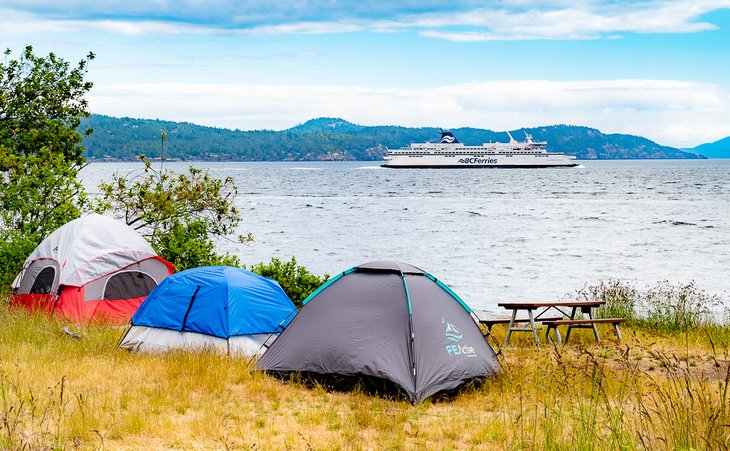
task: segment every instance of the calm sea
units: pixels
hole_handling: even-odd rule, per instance
[[[252,232],[256,242],[245,246],[221,241],[221,249],[235,252],[246,262],[268,261],[272,257],[288,259],[293,255],[313,272],[334,274],[364,262],[375,260],[398,260],[414,264],[444,281],[476,310],[498,311],[496,302],[508,300],[550,300],[592,283],[611,278],[631,281],[642,287],[664,279],[674,283],[695,281],[701,289],[730,300],[730,160],[675,161],[642,161],[584,161],[581,167],[568,169],[440,170],[383,169],[374,162],[195,163],[217,177],[233,176],[240,192],[236,200],[243,217],[241,232]],[[115,171],[126,173],[142,166],[136,163],[95,163],[81,171],[84,182],[92,193],[100,180]],[[190,163],[166,163],[169,169],[185,169]]]

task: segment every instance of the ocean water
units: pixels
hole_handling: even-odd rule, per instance
[[[612,278],[630,281],[642,287],[664,280],[676,283],[695,282],[702,289],[730,303],[730,160],[672,161],[636,161],[584,161],[579,168],[551,169],[473,169],[451,170],[382,169],[374,162],[188,163],[166,163],[167,168],[181,170],[191,164],[208,170],[213,177],[234,177],[239,192],[236,201],[243,217],[240,233],[251,232],[256,242],[246,245],[222,241],[219,248],[237,253],[247,263],[294,257],[313,272],[335,274],[360,263],[375,260],[400,260],[418,266],[445,282],[475,309],[498,312],[497,301],[551,300],[592,283]],[[100,181],[116,171],[125,174],[142,166],[138,163],[93,163],[80,173],[88,189],[93,192]]]

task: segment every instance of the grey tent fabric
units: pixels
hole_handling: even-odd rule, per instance
[[[47,266],[40,271],[36,277],[31,288],[29,292],[31,294],[49,294],[53,293],[53,287],[56,276],[56,270],[54,266]]]
[[[106,283],[103,298],[105,300],[115,300],[141,297],[145,297],[154,290],[157,285],[156,281],[149,275],[139,271],[123,271],[111,276]]]
[[[39,294],[56,293],[58,286],[59,276],[58,278],[60,268],[58,264],[55,260],[44,258],[40,258],[28,263],[23,273],[23,277],[15,283],[14,294]],[[52,274],[53,276],[52,280],[48,280]],[[42,280],[38,281],[39,277]]]
[[[398,262],[374,262],[356,267],[337,276],[307,299],[300,312],[272,344],[257,363],[257,368],[284,377],[297,374],[337,387],[348,387],[355,381],[377,389],[400,394],[417,403],[438,392],[452,390],[464,384],[496,374],[501,368],[495,353],[483,337],[467,305],[436,279],[414,266]]]
[[[415,399],[420,401],[440,391],[453,389],[473,379],[495,374],[500,367],[496,356],[469,312],[447,292],[427,277],[415,275],[405,275],[412,305],[416,370]]]

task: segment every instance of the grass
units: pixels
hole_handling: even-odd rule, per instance
[[[61,449],[188,448],[239,449],[365,449],[388,448],[485,449],[727,449],[730,444],[729,369],[730,327],[716,325],[672,333],[635,326],[624,328],[624,343],[612,341],[610,329],[602,328],[603,343],[594,343],[590,331],[578,331],[566,347],[531,347],[527,335],[515,337],[515,347],[503,351],[509,364],[505,373],[450,400],[431,400],[415,407],[406,402],[371,396],[359,392],[335,393],[294,383],[284,383],[252,370],[245,360],[215,354],[178,352],[165,355],[130,354],[115,347],[123,330],[109,326],[81,326],[0,306],[0,449],[46,448]],[[76,340],[60,331],[66,325],[83,336]],[[494,327],[498,341],[503,338],[504,329]]]
[[[581,300],[600,300],[606,303],[598,311],[600,317],[607,318],[617,317],[627,319],[630,323],[643,328],[658,330],[671,333],[714,327],[724,323],[720,316],[725,316],[725,322],[730,319],[730,307],[726,306],[722,312],[723,303],[719,296],[709,294],[700,289],[694,282],[673,284],[668,281],[660,281],[653,286],[642,289],[638,288],[631,283],[619,280],[610,280],[593,285],[587,285],[573,293],[566,295],[570,298]]]

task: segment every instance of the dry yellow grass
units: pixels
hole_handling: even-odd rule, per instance
[[[212,449],[379,449],[384,448],[505,449],[728,448],[730,441],[728,350],[730,335],[727,327],[670,336],[625,328],[625,343],[610,341],[595,345],[590,334],[578,334],[569,346],[533,348],[518,339],[515,348],[504,351],[509,364],[504,374],[449,400],[433,400],[414,407],[408,403],[357,393],[333,393],[292,383],[284,383],[252,370],[245,360],[212,354],[173,353],[166,355],[135,355],[115,348],[122,330],[106,326],[69,326],[83,337],[78,341],[59,331],[66,322],[0,307],[0,449],[29,447],[130,449],[153,448]]]

